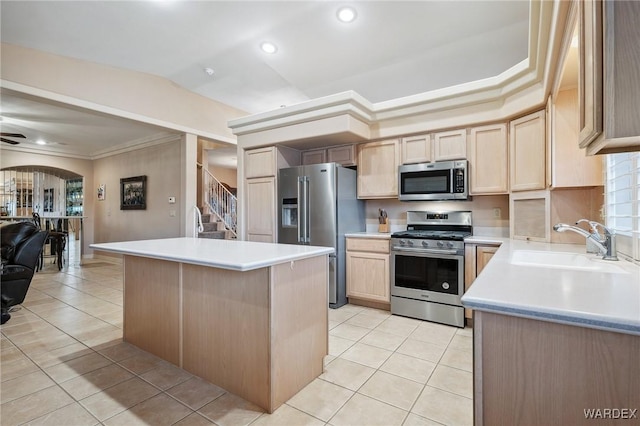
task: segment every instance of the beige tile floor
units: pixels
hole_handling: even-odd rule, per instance
[[[387,312],[350,305],[329,312],[330,325],[329,348],[325,372],[270,416],[250,403],[122,341],[122,266],[101,260],[88,260],[80,267],[72,243],[69,265],[61,271],[49,264],[35,276],[23,306],[1,329],[0,425],[6,426],[23,424],[36,425],[214,425],[364,425],[472,425],[472,362],[470,329],[460,329],[391,315]]]

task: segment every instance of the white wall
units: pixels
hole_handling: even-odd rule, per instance
[[[215,166],[209,165],[208,169],[211,174],[215,177],[221,182],[229,185],[234,188],[237,188],[237,168],[228,168],[219,166]]]
[[[372,232],[377,232],[379,208],[386,209],[389,218],[392,232],[406,229],[406,212],[415,210],[420,211],[473,211],[472,217],[475,235],[509,237],[509,200],[508,195],[487,195],[472,197],[472,201],[436,201],[414,202],[401,202],[396,199],[378,200],[366,200],[366,213],[367,231]],[[500,218],[494,217],[494,208],[500,208]]]
[[[181,154],[182,140],[177,140],[163,144],[95,160],[93,186],[87,188],[85,199],[91,198],[95,206],[94,220],[95,224],[95,243],[174,237],[181,236],[181,215],[184,214],[180,206],[184,203],[181,192],[181,169],[182,159]],[[146,210],[120,210],[120,178],[147,175]],[[101,183],[106,185],[105,201],[97,201],[97,188]],[[176,197],[176,204],[169,204],[167,199],[171,196]],[[175,216],[171,216],[171,211],[175,211]]]
[[[235,144],[236,139],[227,125],[227,120],[247,115],[247,113],[189,91],[164,78],[149,74],[116,68],[47,53],[40,51],[2,43],[0,51],[0,71],[3,87],[41,97],[173,129]]]

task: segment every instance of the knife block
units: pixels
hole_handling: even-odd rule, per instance
[[[389,233],[389,224],[388,219],[384,222],[386,223],[380,223],[378,227],[378,232],[381,233]]]

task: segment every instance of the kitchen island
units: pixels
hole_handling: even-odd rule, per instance
[[[601,424],[627,418],[631,424],[640,424],[640,276],[640,267],[627,261],[604,261],[594,254],[585,255],[585,246],[541,243],[500,239],[501,246],[462,299],[464,306],[474,310],[474,417],[476,425],[511,424],[590,424],[592,419]]]
[[[194,238],[173,238],[168,239],[91,244],[95,250],[122,254],[124,271],[124,340],[213,383],[271,412],[295,394],[323,372],[323,360],[328,351],[328,255],[333,252],[333,248]]]

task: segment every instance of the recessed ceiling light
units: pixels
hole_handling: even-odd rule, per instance
[[[206,68],[204,68],[204,72],[209,76],[212,76],[216,73],[215,72],[212,68],[208,67]]]
[[[38,139],[36,142],[36,144],[41,145],[46,145],[47,143],[46,141],[42,139]]]
[[[270,42],[262,42],[260,46],[262,50],[266,53],[272,54],[277,52],[277,50],[278,50],[276,45]]]
[[[350,7],[343,7],[338,10],[337,15],[338,20],[345,23],[349,23],[355,20],[355,19],[357,15],[355,9],[354,9]]]

